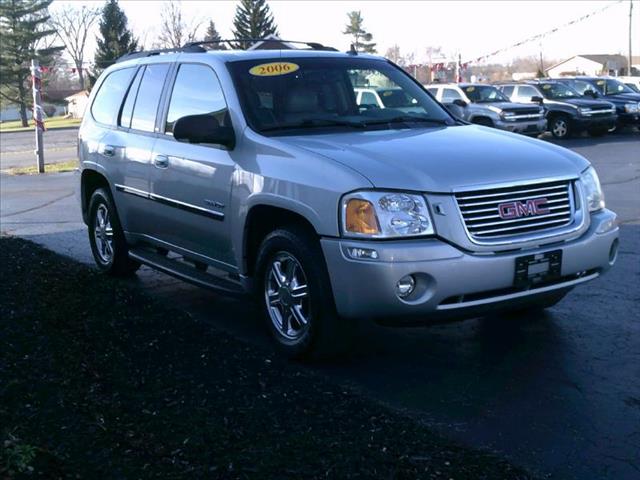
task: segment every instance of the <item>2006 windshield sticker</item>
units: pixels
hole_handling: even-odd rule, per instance
[[[287,62],[272,62],[270,63],[260,64],[253,67],[249,70],[249,74],[256,76],[273,76],[284,75],[289,74],[296,71],[300,68],[298,64]]]

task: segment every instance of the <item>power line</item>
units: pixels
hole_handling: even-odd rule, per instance
[[[610,8],[621,3],[624,0],[617,0],[616,2],[611,3],[600,9],[591,12],[557,27],[549,30],[543,33],[537,34],[515,43],[511,45],[497,50],[488,54],[482,56],[465,63],[476,63],[504,52],[506,51],[543,38],[559,31],[560,30],[576,24],[601,13]]]

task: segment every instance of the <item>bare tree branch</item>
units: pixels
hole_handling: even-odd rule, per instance
[[[186,20],[183,16],[180,1],[173,0],[165,3],[161,15],[161,21],[160,30],[158,37],[157,47],[162,48],[180,48],[186,43],[197,40],[199,30],[202,25],[202,20],[200,21],[193,19]]]
[[[51,13],[51,25],[55,28],[57,36],[64,44],[76,67],[79,78],[80,89],[84,89],[84,54],[87,37],[92,27],[97,20],[100,13],[99,9],[84,6],[80,7],[67,5],[54,12]]]

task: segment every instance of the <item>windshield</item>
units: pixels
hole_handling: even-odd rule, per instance
[[[546,83],[541,85],[541,89],[544,96],[549,99],[558,99],[577,98],[582,95],[572,88],[564,84],[558,83]]]
[[[461,88],[472,103],[477,103],[510,102],[510,100],[501,92],[496,88],[492,86],[479,86],[468,86]]]
[[[630,88],[623,83],[617,80],[613,79],[599,79],[594,81],[599,91],[605,95],[614,95],[624,93],[635,93]]]
[[[383,60],[318,57],[314,58],[267,59],[233,62],[229,66],[247,121],[253,130],[267,134],[299,134],[300,129],[321,133],[329,130],[348,131],[356,129],[428,128],[440,125],[455,125],[455,120],[414,81],[406,73]]]

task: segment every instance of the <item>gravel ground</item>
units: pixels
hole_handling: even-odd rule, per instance
[[[19,238],[0,238],[0,263],[3,280],[0,284],[0,417],[0,478],[297,478],[346,478],[527,479],[530,475],[485,452],[454,445],[413,420],[332,383],[327,379],[240,341],[184,313],[164,306],[125,282],[108,278],[85,266]]]

